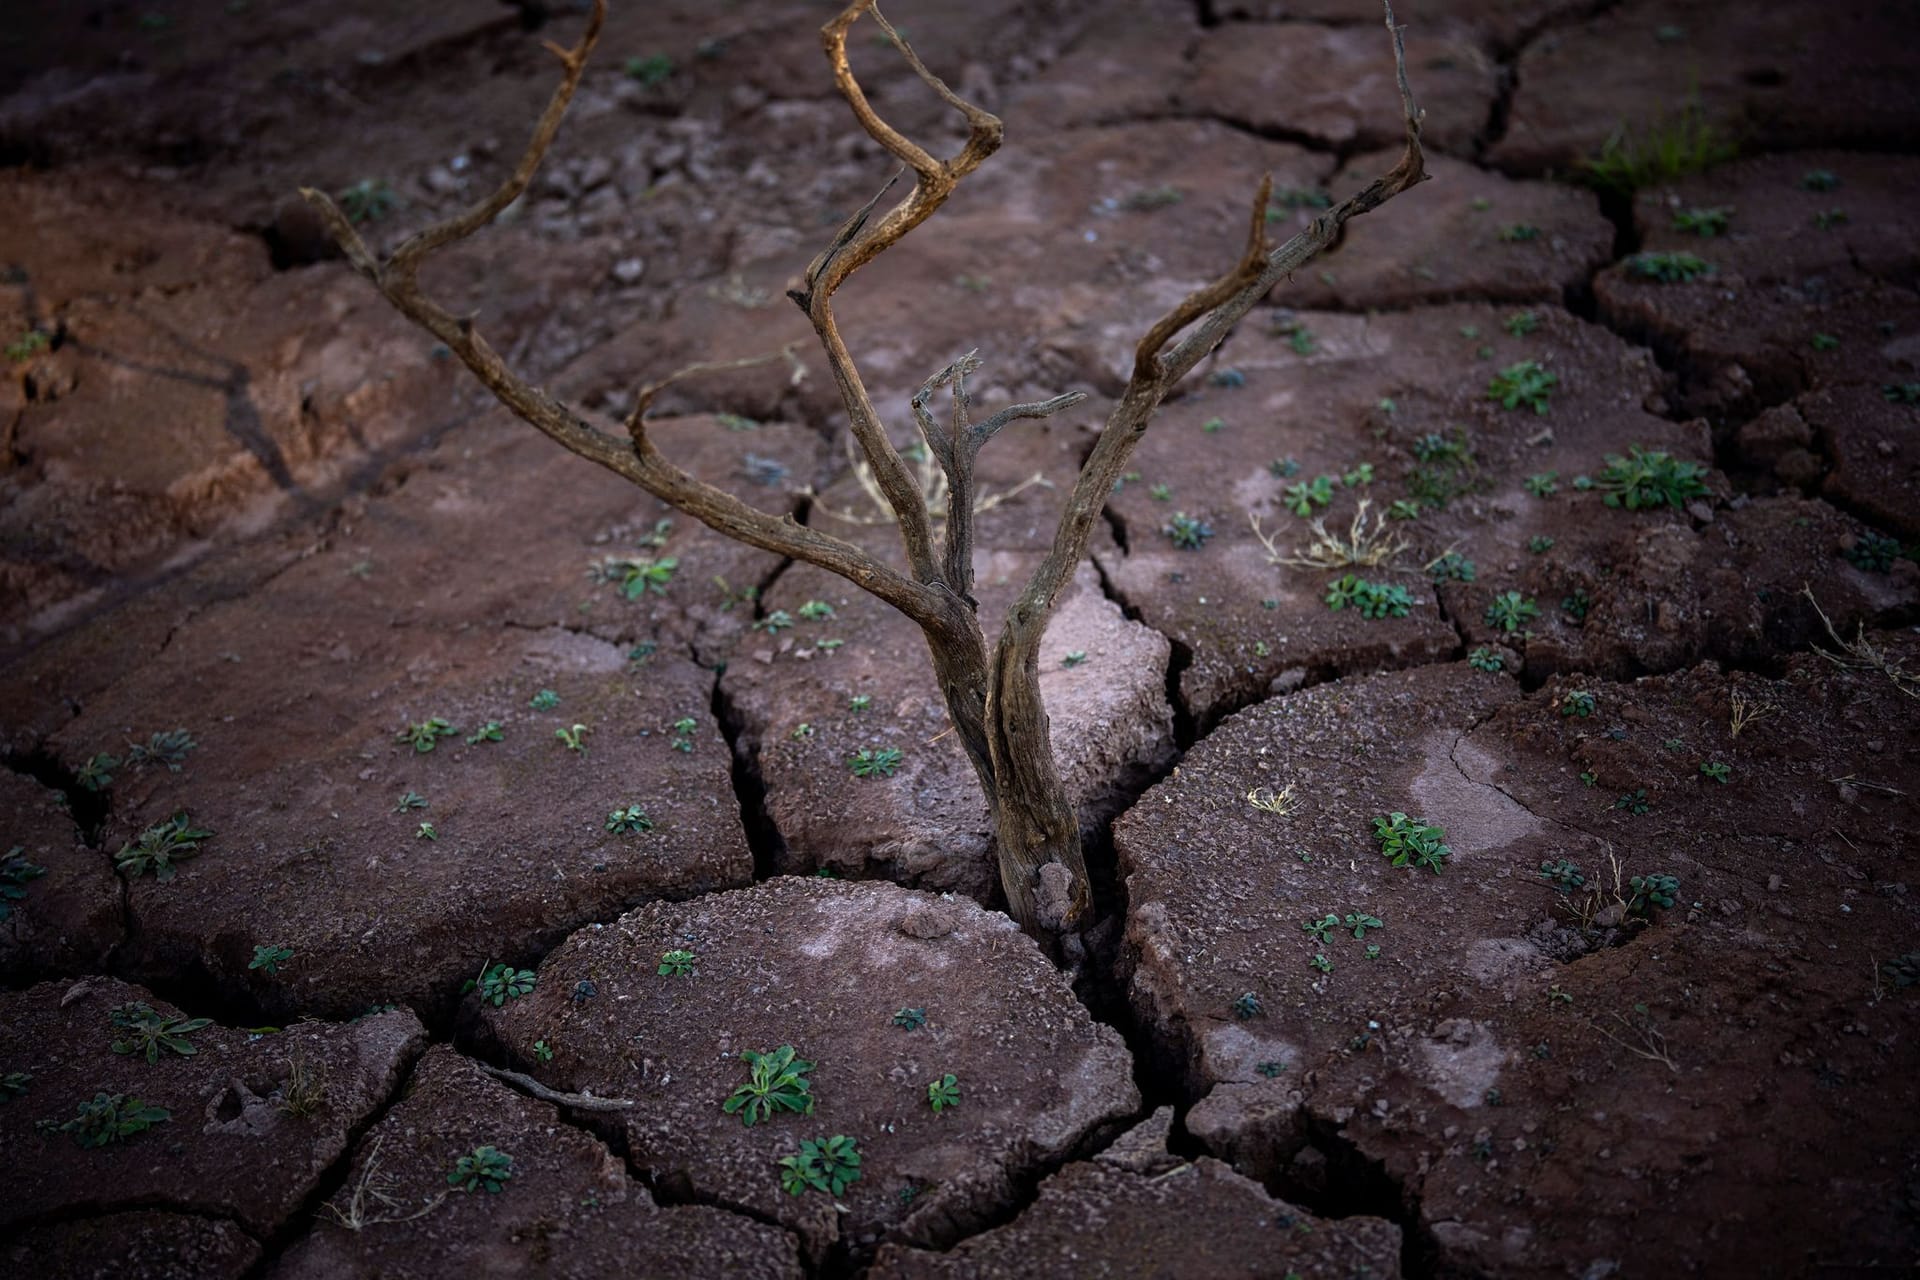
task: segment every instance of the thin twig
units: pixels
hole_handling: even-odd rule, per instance
[[[589,1094],[580,1094],[555,1091],[527,1074],[491,1066],[483,1062],[474,1062],[479,1069],[514,1086],[540,1100],[581,1110],[596,1111],[618,1111],[630,1109],[637,1105],[634,1101],[622,1098],[602,1098]]]

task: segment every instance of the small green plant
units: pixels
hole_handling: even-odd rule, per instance
[[[485,966],[476,985],[482,1002],[501,1007],[509,1000],[522,998],[534,990],[537,980],[534,971],[513,968],[506,963]]]
[[[1881,972],[1899,989],[1905,989],[1920,985],[1920,951],[1913,951],[1893,959],[1881,965]]]
[[[592,581],[612,586],[628,601],[636,600],[647,594],[664,595],[671,584],[678,567],[677,557],[652,558],[608,556],[590,565],[587,574]]]
[[[186,728],[182,727],[173,730],[153,733],[145,744],[131,744],[126,760],[129,767],[149,767],[156,764],[162,765],[175,774],[180,772],[187,756],[198,745]]]
[[[396,803],[394,812],[404,812],[426,808],[428,803],[426,798],[413,790],[409,789],[402,794]]]
[[[674,60],[668,55],[661,52],[641,57],[630,57],[623,64],[624,74],[644,88],[653,88],[663,83],[673,75],[675,68]]]
[[[1712,274],[1716,268],[1697,255],[1684,251],[1668,252],[1644,252],[1633,255],[1627,259],[1626,268],[1629,274],[1636,277],[1661,283],[1687,283],[1700,276]]]
[[[1585,690],[1572,690],[1561,696],[1559,707],[1562,718],[1589,718],[1595,713],[1597,702],[1594,694]]]
[[[1527,492],[1535,497],[1544,498],[1558,492],[1557,470],[1530,475],[1525,479],[1524,486]]]
[[[862,748],[849,757],[850,768],[854,777],[870,777],[875,776],[892,777],[902,762],[903,754],[899,749],[888,747],[879,749]]]
[[[1475,581],[1477,570],[1476,563],[1456,552],[1450,551],[1438,557],[1426,566],[1432,581],[1437,584],[1449,580],[1468,582]]]
[[[1190,516],[1183,512],[1176,512],[1162,530],[1177,549],[1198,550],[1215,535],[1212,526],[1202,519]]]
[[[842,1135],[834,1135],[828,1138],[803,1140],[798,1154],[781,1158],[779,1162],[782,1189],[796,1197],[810,1189],[822,1191],[836,1197],[844,1193],[845,1188],[859,1179],[861,1159],[855,1139]]]
[[[464,739],[465,743],[470,746],[491,742],[499,742],[503,740],[503,726],[497,721],[487,721]]]
[[[1726,233],[1729,227],[1732,209],[1726,206],[1692,207],[1674,212],[1672,226],[1675,231],[1692,233],[1703,238],[1712,238]]]
[[[37,353],[48,349],[50,345],[49,335],[37,329],[27,329],[15,340],[6,346],[5,354],[13,363],[23,363]]]
[[[1570,894],[1584,886],[1585,882],[1584,874],[1577,863],[1564,858],[1556,861],[1543,861],[1540,865],[1540,875],[1563,894]]]
[[[1644,787],[1620,794],[1612,807],[1637,815],[1643,815],[1651,811]]]
[[[1623,124],[1614,130],[1597,154],[1584,163],[1587,182],[1600,189],[1623,193],[1698,173],[1733,158],[1737,148],[1708,120],[1697,99],[1688,100],[1676,114],[1663,117],[1635,132]]]
[[[927,1096],[932,1110],[937,1113],[959,1105],[961,1098],[956,1076],[952,1072],[927,1085]]]
[[[554,1056],[554,1050],[550,1043],[544,1039],[535,1041],[531,1048],[534,1058],[541,1063],[551,1062]]]
[[[1813,218],[1813,222],[1816,228],[1822,230],[1829,230],[1835,227],[1847,224],[1850,220],[1848,213],[1844,209],[1834,208],[1816,212]]]
[[[1171,487],[1163,483],[1158,483],[1149,487],[1149,496],[1152,500],[1161,502],[1170,501],[1171,495]]]
[[[1598,775],[1591,771],[1582,771],[1579,775],[1579,779],[1585,787],[1592,788],[1597,785]]]
[[[1445,831],[1442,827],[1423,823],[1401,811],[1373,819],[1374,832],[1382,853],[1394,867],[1412,866],[1425,867],[1437,875],[1452,854],[1451,848],[1445,843]]]
[[[26,1094],[33,1079],[32,1073],[21,1071],[13,1071],[0,1074],[0,1104],[5,1104]]]
[[[143,1002],[130,1002],[118,1006],[109,1013],[111,1027],[128,1033],[124,1039],[115,1040],[111,1046],[113,1053],[125,1056],[143,1056],[149,1064],[158,1064],[163,1048],[181,1056],[193,1056],[199,1051],[186,1037],[212,1024],[211,1018],[183,1018],[164,1015]]]
[[[410,744],[415,752],[421,754],[432,752],[442,738],[455,735],[458,731],[450,722],[440,717],[432,717],[427,720],[406,726],[395,735],[395,742]]]
[[[97,793],[108,788],[113,781],[113,771],[121,762],[110,753],[100,752],[89,758],[76,773],[76,781],[86,790]]]
[[[1479,671],[1490,673],[1498,673],[1504,670],[1504,658],[1502,654],[1486,646],[1479,646],[1470,652],[1467,659],[1470,666]]]
[[[1351,931],[1355,939],[1363,940],[1368,929],[1380,929],[1384,927],[1383,923],[1379,918],[1363,912],[1354,912],[1346,915],[1341,922],[1343,927]]]
[[[1269,473],[1276,478],[1288,479],[1298,474],[1301,469],[1301,463],[1290,455],[1271,461],[1268,465]]]
[[[1263,1004],[1253,992],[1245,992],[1233,1002],[1232,1011],[1236,1018],[1243,1021],[1255,1018],[1263,1012]]]
[[[661,956],[657,972],[659,976],[682,977],[691,975],[694,971],[696,957],[693,951],[682,949],[675,949],[664,952]]]
[[[1541,416],[1548,412],[1549,395],[1558,382],[1557,375],[1547,370],[1538,361],[1526,360],[1507,367],[1488,381],[1487,396],[1509,410],[1524,407]]]
[[[1498,233],[1498,238],[1503,242],[1511,243],[1528,242],[1538,239],[1541,234],[1540,228],[1531,224],[1517,223],[1502,228]]]
[[[751,629],[763,631],[770,635],[776,635],[783,630],[792,629],[796,624],[794,616],[785,610],[775,610],[753,624]]]
[[[1823,169],[1814,169],[1805,172],[1800,181],[1801,187],[1806,190],[1818,192],[1827,192],[1839,188],[1840,178],[1831,171]]]
[[[1665,873],[1631,877],[1628,886],[1630,895],[1627,907],[1629,914],[1648,916],[1652,907],[1669,909],[1674,906],[1680,885],[1678,878]]]
[[[809,621],[830,620],[837,616],[833,606],[821,600],[809,599],[798,608],[797,613],[801,619]]]
[[[1333,962],[1323,953],[1316,953],[1308,962],[1310,966],[1322,973],[1331,973],[1334,968]]]
[[[129,878],[137,878],[151,870],[157,881],[164,883],[174,878],[176,863],[197,854],[201,842],[212,837],[213,831],[193,826],[187,813],[181,811],[166,821],[149,828],[115,854],[115,868]]]
[[[1312,936],[1316,941],[1325,944],[1330,931],[1340,927],[1341,919],[1337,914],[1329,913],[1323,917],[1310,919],[1303,923],[1302,930]]]
[[[895,1012],[891,1020],[893,1025],[912,1031],[920,1029],[926,1025],[927,1017],[925,1009],[916,1007],[903,1007]]]
[[[1371,462],[1363,461],[1354,465],[1341,475],[1341,481],[1344,486],[1352,488],[1365,486],[1371,483],[1374,478],[1374,468]]]
[[[856,694],[850,696],[848,700],[848,711],[855,713],[861,713],[870,710],[872,703],[872,696],[868,694]]]
[[[1723,785],[1730,782],[1731,770],[1730,766],[1720,762],[1712,762],[1702,761],[1699,766],[1699,773],[1704,776]]]
[[[1529,310],[1524,310],[1510,315],[1502,322],[1502,326],[1511,336],[1520,337],[1529,335],[1539,329],[1541,321],[1536,312]]]
[[[385,180],[364,179],[337,193],[337,203],[350,222],[357,225],[382,219],[399,207],[399,199]]]
[[[1891,403],[1910,405],[1920,404],[1920,381],[1909,383],[1887,384],[1882,386],[1881,391],[1884,399]]]
[[[684,753],[691,753],[693,749],[692,735],[698,725],[692,717],[683,717],[673,722],[669,727],[672,736],[670,742],[671,748]]]
[[[293,959],[294,952],[291,948],[281,945],[255,945],[253,956],[248,966],[249,970],[259,970],[270,976],[278,975],[280,966]]]
[[[1844,550],[1843,555],[1847,561],[1863,571],[1883,574],[1889,572],[1901,552],[1901,546],[1897,539],[1872,531],[1865,531],[1854,540],[1853,544]]]
[[[1317,506],[1323,508],[1331,504],[1336,477],[1324,473],[1309,482],[1299,482],[1286,486],[1282,496],[1283,504],[1297,516],[1309,517]]]
[[[465,1193],[482,1189],[491,1194],[499,1193],[512,1176],[512,1157],[491,1145],[482,1145],[457,1158],[453,1171],[448,1174],[446,1180],[449,1185]]]
[[[1809,341],[1812,349],[1818,352],[1826,352],[1838,349],[1841,345],[1840,341],[1836,336],[1822,332],[1816,332]]]
[[[1629,447],[1628,456],[1606,455],[1604,468],[1594,485],[1602,492],[1604,505],[1631,510],[1648,509],[1666,506],[1681,508],[1689,501],[1708,494],[1704,481],[1708,470],[1704,464],[1676,459],[1664,451],[1645,450],[1635,444]]]
[[[562,742],[569,751],[585,755],[587,749],[584,743],[584,738],[590,731],[588,725],[576,723],[567,728],[556,729],[554,736]]]
[[[423,821],[419,823],[415,833],[415,838],[419,840],[437,841],[438,834],[435,826],[430,822]]]
[[[1555,538],[1545,535],[1535,535],[1529,539],[1527,546],[1530,553],[1537,554],[1542,554],[1552,549],[1555,544]]]
[[[618,835],[632,835],[654,830],[655,823],[639,804],[631,804],[623,808],[617,808],[608,814],[605,824],[605,831]]]
[[[1379,959],[1382,953],[1379,945],[1370,943],[1365,946],[1363,953],[1363,958],[1370,960],[1375,960]]]
[[[1217,416],[1208,419],[1201,424],[1202,432],[1208,434],[1216,434],[1225,428],[1226,424],[1223,418]]]
[[[1584,589],[1576,588],[1568,595],[1562,598],[1559,608],[1577,623],[1583,623],[1592,606],[1591,598]]]
[[[750,1127],[758,1121],[769,1120],[779,1112],[811,1114],[814,1104],[808,1075],[814,1063],[797,1057],[792,1045],[784,1045],[764,1053],[747,1050],[740,1055],[750,1068],[750,1080],[736,1089],[723,1103],[725,1114],[741,1116],[743,1125]]]
[[[560,703],[560,696],[552,689],[543,688],[531,697],[528,705],[533,709],[539,711],[545,711],[557,708]]]
[[[24,858],[24,846],[13,846],[0,861],[0,923],[10,918],[13,908],[11,904],[23,900],[26,895],[26,883],[45,875],[45,868]]]
[[[58,1125],[46,1120],[40,1123],[47,1131],[71,1133],[82,1148],[98,1148],[125,1141],[157,1124],[169,1121],[172,1115],[168,1109],[147,1104],[137,1097],[131,1098],[124,1094],[99,1092],[89,1101],[81,1103],[74,1117]]]
[[[1484,620],[1487,625],[1506,633],[1520,631],[1526,622],[1538,616],[1538,606],[1533,600],[1516,591],[1509,591],[1495,596],[1484,611]]]
[[[1284,1063],[1276,1060],[1269,1060],[1258,1063],[1255,1068],[1256,1073],[1267,1079],[1273,1079],[1284,1073],[1286,1067]]]
[[[1408,589],[1397,584],[1375,583],[1347,573],[1330,584],[1325,600],[1329,610],[1338,611],[1351,606],[1368,619],[1407,616],[1415,602]]]
[[[1316,339],[1310,330],[1303,326],[1296,326],[1288,333],[1289,348],[1297,355],[1304,356],[1312,354],[1316,349]]]

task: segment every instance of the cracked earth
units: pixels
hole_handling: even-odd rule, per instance
[[[728,541],[534,436],[332,256],[294,188],[366,193],[365,233],[386,249],[504,176],[581,21],[575,5],[174,2],[26,14],[0,40],[0,638],[0,1254],[15,1274],[134,1277],[533,1276],[1878,1276],[1920,1266],[1920,920],[1913,897],[1920,683],[1920,29],[1899,5],[1423,0],[1398,6],[1436,178],[1370,215],[1250,315],[1155,418],[1042,645],[1043,691],[1096,884],[1086,963],[1062,973],[1000,912],[987,814],[910,624],[836,577]],[[1386,39],[1368,2],[892,3],[887,12],[938,74],[1007,121],[1006,147],[840,296],[841,328],[903,448],[912,390],[975,346],[983,408],[1085,389],[1086,405],[1003,433],[980,457],[977,595],[994,618],[1035,562],[1147,324],[1237,256],[1249,193],[1272,171],[1276,239],[1389,164],[1399,124]],[[430,283],[514,364],[591,412],[619,416],[652,377],[801,340],[808,378],[770,365],[671,387],[656,404],[654,440],[701,479],[898,560],[898,539],[848,465],[838,398],[784,289],[891,168],[832,92],[809,3],[622,5],[535,188],[496,227],[437,262]],[[959,126],[864,26],[851,58],[881,111],[916,139],[950,140]],[[813,1110],[747,1126],[721,1108],[756,1053],[785,1044],[811,1062]],[[1672,506],[1603,504],[1607,460],[1638,447],[1695,467],[1703,483]],[[1710,164],[1596,189],[1591,158],[1647,138],[1707,138]],[[858,1139],[861,1176],[838,1193],[784,1191],[778,1161],[835,1133]],[[1363,507],[1399,550],[1361,569],[1302,566],[1317,520],[1343,533]],[[1391,866],[1374,832],[1393,813],[1445,830],[1443,866]],[[204,834],[164,881],[115,859],[174,818]],[[1489,380],[1529,361],[1554,378],[1538,412],[1489,397]],[[1346,572],[1406,594],[1379,618],[1325,600]],[[448,1181],[482,1147],[512,1159],[497,1192]],[[901,753],[890,776],[853,776],[858,751]],[[962,1100],[935,1113],[926,1086],[951,1073]]]

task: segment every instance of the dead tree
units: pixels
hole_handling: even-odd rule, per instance
[[[572,408],[509,369],[468,318],[454,315],[420,290],[417,273],[428,256],[489,224],[523,193],[551,144],[605,21],[605,1],[597,0],[584,34],[571,50],[549,45],[562,61],[563,76],[511,176],[476,205],[418,232],[381,261],[327,194],[303,188],[356,269],[396,308],[448,347],[508,409],[568,449],[628,479],[670,506],[741,542],[836,573],[899,610],[923,630],[949,717],[989,802],[1002,884],[1012,917],[1036,935],[1065,935],[1085,923],[1091,899],[1076,814],[1055,765],[1038,678],[1037,648],[1060,595],[1083,559],[1103,505],[1163,399],[1273,287],[1333,242],[1343,224],[1425,179],[1420,120],[1406,76],[1403,42],[1388,2],[1384,6],[1405,123],[1405,150],[1393,168],[1276,248],[1265,239],[1271,176],[1263,180],[1252,204],[1246,246],[1236,266],[1165,313],[1137,345],[1131,376],[1072,488],[1049,550],[1009,609],[996,642],[989,648],[973,596],[974,460],[982,445],[1015,420],[1046,417],[1083,400],[1079,391],[1009,407],[980,422],[969,421],[965,381],[977,362],[965,355],[931,377],[910,402],[914,420],[948,480],[944,538],[936,540],[926,498],[882,423],[835,321],[832,298],[848,277],[927,219],[1002,142],[1002,120],[959,97],[927,67],[870,0],[854,0],[822,28],[822,42],[837,88],[865,132],[915,175],[914,185],[894,206],[874,216],[886,189],[848,220],[789,292],[818,334],[857,442],[899,526],[908,567],[903,574],[850,542],[755,508],[685,472],[661,455],[647,433],[646,412],[659,390],[680,376],[726,366],[693,366],[640,389],[622,438],[601,430]],[[868,13],[925,84],[968,122],[968,138],[955,155],[939,160],[879,117],[848,66],[848,29]],[[952,398],[950,421],[938,423],[928,405],[943,387]]]

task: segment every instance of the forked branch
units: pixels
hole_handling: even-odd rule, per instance
[[[667,461],[646,437],[644,412],[660,389],[681,377],[759,362],[751,361],[691,366],[641,389],[638,405],[626,424],[630,443],[597,429],[561,401],[508,368],[468,317],[458,317],[426,295],[417,282],[419,268],[432,253],[463,240],[491,223],[524,192],[550,148],[605,22],[605,0],[596,0],[580,41],[569,49],[549,45],[562,63],[562,77],[515,168],[499,186],[473,205],[419,231],[382,261],[328,195],[310,187],[300,192],[318,212],[356,270],[370,280],[391,305],[447,346],[507,408],[565,447],[621,475],[730,538],[837,573],[919,621],[929,620],[940,604],[934,591],[898,573],[855,545],[753,507]],[[793,359],[790,349],[773,358]]]

